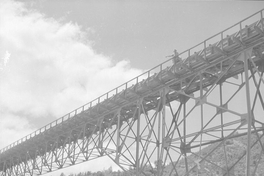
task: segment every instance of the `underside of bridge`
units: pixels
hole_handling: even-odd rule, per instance
[[[0,157],[0,176],[41,175],[59,169],[108,155],[122,170],[134,168],[134,175],[185,175],[195,175],[203,173],[217,175],[257,175],[264,172],[264,141],[263,137],[264,123],[264,81],[263,77],[264,69],[264,23],[263,10],[259,12],[180,54],[126,83],[36,131],[22,139],[1,150]],[[235,138],[244,137],[246,142],[235,145]],[[230,159],[233,146],[237,147],[236,158]],[[247,25],[247,20],[256,17],[258,19]],[[214,159],[220,154],[222,159]],[[235,29],[233,33],[229,34],[230,29]],[[181,58],[179,62],[172,61]]]

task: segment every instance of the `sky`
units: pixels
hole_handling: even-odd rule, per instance
[[[77,0],[73,1],[67,0],[0,0],[0,7],[0,135],[0,149],[34,131],[48,123],[138,75],[147,70],[168,59],[166,56],[173,54],[173,50],[177,49],[179,53],[185,50],[256,12],[264,8],[264,2],[258,1],[149,1],[107,1]],[[91,170],[95,171],[108,168],[110,164],[100,165],[107,159],[103,159],[80,165],[62,171],[67,173]],[[48,175],[59,175],[59,171]]]

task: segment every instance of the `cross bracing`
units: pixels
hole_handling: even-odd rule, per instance
[[[104,156],[109,157],[122,169],[134,168],[134,175],[196,175],[200,173],[226,175],[256,175],[264,171],[263,153],[264,149],[263,143],[264,85],[264,22],[262,10],[244,20],[221,32],[165,62],[81,107],[12,144],[0,151],[0,175],[6,176],[21,175],[39,175],[86,161],[92,160]],[[230,160],[230,142],[239,149],[236,160]],[[248,142],[244,144],[237,144],[233,139],[246,136]],[[222,152],[222,161],[213,159],[214,154]],[[177,57],[181,58],[181,62],[173,62]],[[230,29],[236,29],[234,33],[229,34]],[[208,145],[211,150],[203,151]],[[248,24],[249,19],[256,20]],[[152,165],[156,160],[156,166]]]

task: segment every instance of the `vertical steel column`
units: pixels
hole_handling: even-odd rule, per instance
[[[183,126],[184,142],[185,147],[186,145],[186,134],[187,136],[186,129],[187,125],[185,124],[187,124],[186,119],[186,96],[184,96],[184,98],[183,102],[181,101],[182,104],[184,101],[183,108],[183,117],[184,119]],[[187,176],[189,176],[189,172],[188,172],[189,170],[187,158],[187,156],[186,152],[184,152],[185,168],[185,170],[187,174]]]
[[[221,138],[223,139],[224,138],[224,134],[223,123],[224,125],[223,118],[223,111],[221,110],[220,109],[221,113],[220,111],[221,119],[221,130],[222,128],[221,133]],[[223,94],[222,89],[222,83],[219,84],[220,94],[220,107],[223,107],[223,95],[222,92]]]
[[[103,117],[100,121],[99,119],[99,130],[98,139],[99,137],[98,144],[98,149],[100,153],[101,157],[102,156],[104,152],[103,147],[103,132],[101,131],[103,131],[102,127],[103,123]]]
[[[203,95],[203,78],[201,72],[200,74],[200,103],[201,119],[201,132],[200,136],[201,134],[200,141],[200,147],[199,151],[200,150],[199,154],[201,157],[202,148],[201,150],[203,138],[203,131],[202,133],[204,124],[203,119],[204,121],[203,112],[203,105],[204,101],[203,103],[205,97]]]
[[[157,162],[156,160],[157,164],[157,170],[158,176],[160,171],[159,165],[158,161],[159,163],[160,153],[160,141],[162,140],[160,136],[162,135],[160,135],[161,129],[160,131],[161,127],[161,123],[162,113],[161,115],[162,110],[161,112],[160,107],[158,107],[158,110],[160,110],[158,113],[159,113],[158,122],[158,140],[156,146],[157,144]],[[163,106],[162,103],[163,103],[163,99],[162,96],[163,98],[161,91],[160,92],[160,102],[161,102],[159,106]]]
[[[136,114],[137,116],[137,130],[136,145],[136,175],[139,176],[140,176],[140,170],[139,165],[140,167],[139,156],[139,151],[140,135],[140,123],[141,107],[141,102],[143,101],[139,100],[137,103],[138,110],[138,114]]]
[[[221,120],[220,118],[221,122],[221,139],[225,140],[224,137],[224,124],[223,115],[223,111],[221,108],[220,112]],[[230,176],[229,171],[228,165],[228,161],[226,153],[225,143],[223,143],[223,148],[225,160],[226,162],[226,166],[227,176]],[[220,99],[220,107],[223,107],[223,92],[222,87],[222,83],[223,82],[219,83]]]
[[[161,174],[162,168],[162,164],[164,152],[164,143],[166,142],[165,139],[165,131],[166,123],[165,118],[166,112],[165,108],[166,100],[166,90],[165,88],[160,91],[162,109],[159,113],[159,127],[158,131],[159,135],[158,134],[159,140],[157,162],[157,175],[159,176],[163,175]],[[160,141],[162,141],[161,146],[160,148]],[[160,137],[160,131],[161,133],[161,140]],[[160,126],[161,124],[161,128],[160,130]]]
[[[247,109],[248,117],[248,121],[247,142],[247,146],[246,163],[246,175],[249,176],[250,174],[250,158],[251,152],[250,154],[251,146],[251,126],[252,122],[251,109],[250,97],[249,82],[248,77],[249,79],[248,72],[248,59],[247,52],[245,51],[243,52],[244,58],[244,71],[245,75],[246,91]]]
[[[116,159],[115,159],[118,164],[119,164],[119,159],[120,145],[120,113],[121,109],[119,109],[117,115],[117,121],[118,119],[117,124],[117,139],[116,154]]]

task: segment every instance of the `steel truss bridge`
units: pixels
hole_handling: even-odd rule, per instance
[[[1,150],[0,155],[0,176],[9,176],[40,175],[83,162],[106,156],[112,159],[123,171],[133,167],[134,175],[179,175],[236,175],[258,175],[264,172],[264,141],[263,137],[264,123],[264,28],[263,9],[240,22],[172,58],[137,77],[112,90],[83,106],[71,112]],[[230,158],[231,146],[237,147],[236,158]],[[236,142],[236,138],[245,138],[244,143]],[[217,153],[221,155],[222,160],[213,158]],[[179,63],[173,62],[178,57],[182,59]],[[156,160],[156,166],[152,165]],[[205,147],[210,148],[205,151]]]

